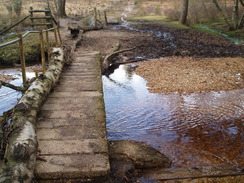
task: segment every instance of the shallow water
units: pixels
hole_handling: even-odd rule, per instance
[[[146,142],[160,151],[172,159],[173,165],[178,167],[227,166],[239,167],[244,165],[243,158],[244,150],[243,139],[244,103],[244,89],[223,92],[212,92],[201,94],[197,94],[181,95],[177,93],[167,94],[158,94],[150,93],[146,86],[146,81],[141,77],[135,74],[130,65],[122,65],[108,77],[103,76],[103,83],[106,111],[108,138],[111,140],[116,140],[127,139]]]
[[[12,89],[2,86],[4,87],[0,88],[0,115],[1,115],[6,111],[14,107],[17,103],[20,98],[21,98],[22,94],[21,92],[18,92]],[[18,86],[22,86],[22,77],[21,72],[20,70],[12,69],[9,69],[5,70],[0,70],[0,74],[12,75],[15,79],[9,82],[12,84]],[[32,72],[27,72],[27,78],[31,78],[35,76],[36,75]]]

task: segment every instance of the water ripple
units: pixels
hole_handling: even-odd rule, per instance
[[[162,94],[161,95],[150,93],[146,87],[146,81],[133,73],[128,73],[127,66],[123,65],[112,74],[109,79],[104,76],[103,81],[104,92],[106,111],[108,138],[112,140],[127,139],[143,141],[157,148],[180,164],[186,161],[190,161],[193,166],[197,165],[204,160],[194,157],[193,153],[198,153],[198,156],[202,156],[201,151],[208,151],[212,154],[222,156],[218,154],[220,148],[223,156],[238,162],[243,162],[236,159],[237,157],[241,158],[241,156],[228,157],[227,155],[232,148],[243,153],[243,143],[237,140],[243,132],[244,106],[244,89],[230,91],[212,92],[201,94],[196,94],[182,95],[175,93],[166,95]],[[208,157],[204,163],[209,165],[210,162],[216,162],[215,160],[209,161]],[[178,155],[184,153],[189,154],[183,156]],[[190,157],[193,160],[185,160]],[[191,151],[192,155],[189,155]]]

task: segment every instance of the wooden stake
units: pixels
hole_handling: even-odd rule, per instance
[[[97,11],[98,13],[99,20],[101,20],[101,14],[99,10]]]
[[[33,7],[30,7],[30,12],[29,10],[30,14],[30,18],[31,22],[32,30],[34,30],[34,24],[33,13],[32,9],[33,11]]]
[[[96,29],[97,27],[97,11],[95,6],[94,11],[94,25]]]
[[[106,11],[104,11],[104,13],[105,25],[108,26],[107,15]]]
[[[20,38],[19,42],[20,56],[21,66],[22,74],[23,84],[27,83],[26,82],[26,77],[25,62],[24,50],[23,45],[23,39],[21,34],[20,33],[18,37]]]
[[[46,70],[45,54],[44,45],[43,33],[41,29],[40,31],[40,35],[39,33],[40,41],[40,45],[41,53],[42,67],[44,73]]]
[[[51,15],[51,12],[49,8],[45,8],[46,11],[45,12],[47,27],[48,28],[52,28],[53,26]]]

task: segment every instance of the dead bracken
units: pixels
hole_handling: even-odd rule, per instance
[[[217,91],[227,91],[235,89],[240,89],[244,87],[244,58],[239,57],[237,58],[207,58],[195,59],[191,57],[180,57],[172,56],[174,57],[169,57],[157,59],[141,63],[136,71],[139,75],[145,78],[148,82],[147,84],[150,90],[151,91],[157,93],[169,93],[173,92],[186,93],[200,92]]]

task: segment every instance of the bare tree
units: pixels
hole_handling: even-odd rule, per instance
[[[57,10],[59,17],[66,17],[67,16],[65,10],[66,0],[56,0],[57,8]]]
[[[180,19],[180,23],[184,25],[186,25],[187,21],[188,10],[189,0],[182,0],[182,10]]]
[[[232,26],[228,19],[228,18],[224,13],[217,0],[213,0],[213,2],[218,10],[220,12],[224,19],[230,30],[231,28],[232,30]]]
[[[239,12],[239,0],[234,0],[234,3],[232,15],[233,28],[236,29],[238,28]]]

